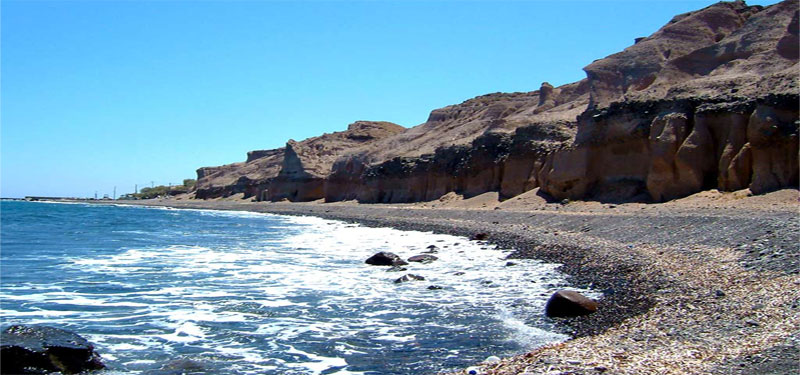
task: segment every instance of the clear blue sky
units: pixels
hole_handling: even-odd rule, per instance
[[[281,147],[289,138],[297,140],[342,129],[355,120],[387,120],[409,127],[424,122],[430,110],[491,92],[533,91],[545,80],[557,86],[584,78],[583,66],[633,44],[634,38],[651,34],[677,14],[705,7],[714,1],[437,1],[286,2],[270,1],[209,2],[147,1],[5,1],[1,2],[2,22],[0,108],[0,196],[13,197],[32,195],[85,196],[131,192],[135,185],[178,183],[184,178],[194,178],[197,167],[244,161],[246,151]],[[748,1],[762,6],[776,1]]]

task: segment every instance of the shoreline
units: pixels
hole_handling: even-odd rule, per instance
[[[589,316],[558,320],[570,329],[573,339],[561,344],[543,347],[484,367],[484,374],[499,374],[564,372],[599,373],[756,373],[759,365],[788,373],[797,367],[797,341],[792,340],[800,331],[800,292],[800,261],[797,248],[798,222],[796,200],[773,210],[732,210],[721,208],[672,207],[665,204],[650,205],[646,209],[636,205],[613,205],[604,209],[573,207],[573,211],[561,212],[558,208],[548,211],[485,209],[426,208],[419,205],[374,205],[307,203],[270,203],[235,200],[200,201],[171,199],[159,201],[95,202],[101,204],[125,204],[163,207],[245,211],[291,215],[305,215],[355,222],[368,226],[380,226],[468,236],[487,232],[489,242],[517,250],[508,258],[533,258],[558,263],[572,285],[591,288],[604,293],[598,312]]]

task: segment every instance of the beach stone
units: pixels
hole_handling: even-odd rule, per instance
[[[64,374],[74,374],[106,368],[99,355],[94,350],[94,346],[84,338],[72,332],[52,327],[44,326],[12,325],[0,334],[0,360],[3,374],[47,373],[52,372],[60,372]]]
[[[393,253],[389,252],[378,252],[366,260],[365,263],[372,265],[381,266],[397,266],[406,265],[409,264],[397,255]]]
[[[412,281],[422,281],[426,279],[422,276],[420,276],[412,274],[407,274],[395,280],[394,283],[398,284],[401,283]]]
[[[433,254],[438,253],[439,248],[437,246],[433,245],[429,245],[428,247],[427,245],[427,250],[422,253],[430,254]]]
[[[409,258],[408,259],[409,262],[413,262],[426,263],[424,264],[430,263],[436,260],[438,260],[438,257],[431,255],[427,254],[424,254],[420,255],[416,255]]]
[[[573,317],[591,314],[596,311],[598,306],[597,302],[575,291],[563,290],[559,290],[553,294],[546,304],[545,312],[548,317]]]
[[[470,240],[482,241],[487,239],[488,237],[488,233],[482,232],[480,233],[476,233],[469,237]]]

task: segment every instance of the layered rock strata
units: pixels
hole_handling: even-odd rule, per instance
[[[286,144],[284,156],[280,171],[277,176],[270,181],[268,189],[262,192],[261,199],[276,201],[282,200],[297,201],[310,201],[320,199],[324,197],[326,179],[331,172],[331,168],[335,160],[344,153],[400,133],[405,130],[402,126],[388,122],[359,121],[349,125],[347,131],[326,134],[299,142],[291,140]]]
[[[664,201],[712,188],[728,191],[749,188],[755,193],[798,184],[798,10],[790,0],[766,8],[748,6],[743,2],[719,3],[698,11],[677,16],[661,29],[621,52],[586,66],[587,80],[556,88],[545,82],[538,91],[526,94],[494,94],[432,112],[428,121],[400,136],[383,140],[387,146],[403,141],[404,147],[391,153],[391,147],[351,154],[335,162],[326,193],[327,200],[357,199],[363,202],[405,202],[431,200],[451,191],[468,196],[497,190],[503,199],[537,187],[555,199],[640,200]],[[467,128],[470,135],[451,142],[428,142],[416,133],[448,140],[448,135]]]
[[[358,121],[349,125],[346,131],[333,133],[307,139],[299,142],[290,139],[283,149],[250,151],[245,162],[225,165],[217,167],[205,167],[197,170],[197,188],[194,197],[201,199],[224,197],[242,193],[246,199],[253,197],[259,200],[273,200],[308,201],[324,198],[324,182],[334,161],[345,152],[371,143],[377,140],[403,132],[405,128],[389,122]]]
[[[198,170],[198,198],[240,193],[266,200],[308,201],[323,198],[327,201],[356,200],[363,202],[411,202],[435,200],[451,191],[469,197],[495,190],[503,200],[535,188],[552,199],[569,199],[666,201],[711,188],[727,191],[749,188],[754,194],[798,185],[798,112],[800,92],[798,84],[800,45],[797,3],[788,0],[768,7],[748,6],[742,1],[716,3],[706,8],[674,17],[669,23],[648,37],[639,38],[627,49],[585,66],[586,80],[556,87],[546,82],[536,91],[524,93],[494,93],[432,111],[426,123],[407,129],[389,123],[357,122],[344,132],[329,134],[299,142],[289,141],[284,149],[256,152],[244,163]]]
[[[270,180],[278,175],[286,151],[282,148],[270,150],[249,151],[245,162],[229,164],[216,167],[205,167],[197,169],[197,181],[195,195],[196,199],[203,199],[225,197],[241,193],[247,198],[257,196],[268,185]]]

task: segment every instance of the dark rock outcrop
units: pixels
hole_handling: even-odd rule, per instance
[[[95,352],[92,344],[82,337],[71,332],[56,328],[44,326],[13,325],[4,330],[0,336],[0,371],[4,374],[20,374],[60,372],[66,374],[74,374],[105,368],[99,355]]]
[[[393,253],[389,252],[378,252],[366,260],[365,263],[372,265],[381,266],[399,266],[406,265],[409,264],[397,255]]]
[[[559,290],[553,294],[546,304],[545,311],[546,315],[550,317],[573,317],[591,314],[596,311],[598,306],[597,302],[575,291]]]

